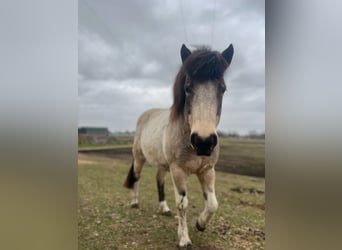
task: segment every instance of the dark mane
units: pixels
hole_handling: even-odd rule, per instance
[[[221,54],[220,52],[212,51],[207,48],[200,48],[200,49],[193,51],[190,55],[184,62],[177,75],[175,81],[173,88],[173,104],[171,108],[170,120],[173,121],[183,114],[185,102],[185,95],[184,86],[187,75],[193,82],[199,83],[204,82],[210,80],[219,80],[223,78],[224,72],[228,66],[228,64]]]

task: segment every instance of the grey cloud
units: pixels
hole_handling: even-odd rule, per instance
[[[233,130],[243,132],[253,129],[264,130],[263,116],[264,106],[264,95],[258,93],[264,92],[264,1],[219,1],[194,1],[97,1],[81,0],[79,4],[79,76],[80,122],[84,125],[106,125],[112,130],[133,129],[139,112],[151,107],[168,107],[172,100],[172,85],[181,63],[179,50],[182,43],[186,43],[188,47],[195,45],[209,44],[216,50],[223,51],[230,43],[234,43],[235,53],[233,62],[226,76],[229,93],[226,97],[229,101],[224,101],[224,109],[230,112],[230,116],[223,116],[221,122],[227,130]],[[245,124],[249,116],[251,123]]]

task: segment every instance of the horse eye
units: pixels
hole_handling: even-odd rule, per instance
[[[185,92],[188,93],[192,93],[192,86],[189,84],[185,84],[184,87]]]
[[[224,83],[220,83],[222,84],[219,84],[219,90],[222,94],[223,93],[226,91],[226,85]]]

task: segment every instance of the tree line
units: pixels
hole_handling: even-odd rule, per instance
[[[237,132],[228,132],[220,131],[219,129],[218,134],[221,137],[242,138],[259,139],[265,139],[265,132],[262,132],[260,133],[255,130],[250,130],[247,134],[243,135],[242,135]]]

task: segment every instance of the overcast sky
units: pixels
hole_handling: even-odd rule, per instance
[[[168,108],[172,103],[172,84],[181,64],[180,49],[183,42],[192,50],[194,45],[208,45],[215,50],[222,51],[232,42],[236,51],[231,66],[225,75],[227,90],[223,100],[223,107],[219,129],[226,132],[234,131],[245,135],[250,130],[264,131],[265,88],[265,18],[264,1],[221,0],[205,1],[149,0],[139,1],[79,0],[79,126],[107,126],[112,132],[130,130],[135,130],[136,120],[144,110],[155,107]]]

